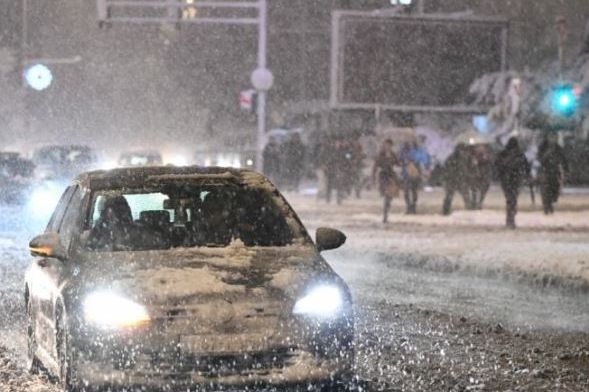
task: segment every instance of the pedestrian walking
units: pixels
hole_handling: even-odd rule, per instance
[[[372,181],[374,185],[378,174],[378,179],[379,191],[384,200],[383,211],[383,223],[388,223],[388,217],[393,198],[398,196],[399,192],[399,181],[395,170],[395,166],[399,166],[400,162],[393,150],[394,143],[391,139],[387,139],[383,143],[379,152],[375,160],[372,172]]]
[[[283,166],[283,174],[289,190],[297,192],[299,189],[300,182],[305,170],[305,162],[306,148],[302,141],[300,134],[296,131],[282,147]]]
[[[502,189],[506,199],[506,226],[512,229],[516,229],[515,218],[517,211],[517,203],[520,190],[525,181],[529,179],[531,169],[528,161],[519,144],[518,139],[512,136],[509,140],[504,150],[498,155],[495,165],[500,181]]]
[[[325,196],[327,203],[331,202],[333,193],[335,192],[337,204],[341,204],[345,196],[345,174],[343,169],[345,166],[345,154],[343,146],[343,141],[339,138],[334,139],[327,139],[322,145],[320,151],[320,156],[319,160],[325,177],[326,187]]]
[[[362,145],[358,139],[355,139],[351,144],[351,151],[352,155],[351,164],[351,181],[353,189],[357,199],[361,199],[361,193],[366,184],[366,179],[364,175],[364,161],[366,157]]]
[[[430,157],[423,147],[419,146],[417,142],[405,143],[400,153],[400,159],[402,170],[404,197],[406,205],[406,214],[417,214],[417,204],[419,191],[422,185],[423,176],[430,169]]]
[[[471,145],[470,150],[472,167],[467,174],[467,179],[470,205],[467,209],[476,210],[481,210],[492,181],[493,163],[487,146],[483,144]]]
[[[266,176],[273,182],[277,185],[280,178],[281,166],[281,159],[280,148],[274,137],[270,137],[268,142],[263,151],[263,171]]]
[[[464,200],[465,208],[468,209],[471,204],[467,181],[468,174],[471,169],[471,157],[467,147],[464,143],[460,143],[455,148],[453,152],[447,159],[444,165],[442,176],[445,194],[442,210],[443,215],[450,215],[454,196],[457,191],[461,194]]]
[[[542,197],[544,213],[548,215],[554,213],[554,203],[558,202],[565,175],[568,171],[568,164],[562,148],[556,141],[548,137],[542,142],[538,150],[538,159],[540,166],[538,173],[538,181]]]

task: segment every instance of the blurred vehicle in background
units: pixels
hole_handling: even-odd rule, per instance
[[[27,194],[30,190],[32,184],[35,166],[33,162],[20,156],[18,152],[0,152],[0,203],[5,204],[23,204]]]
[[[97,157],[95,151],[90,147],[83,145],[53,145],[42,147],[36,150],[33,155],[33,161],[37,167],[37,177],[43,180],[51,179],[52,180],[64,180],[68,182],[78,174],[94,168],[97,163]]]
[[[208,167],[216,167],[245,168],[251,168],[255,167],[255,160],[256,154],[254,149],[232,150],[234,149],[211,149],[209,150],[200,150],[195,153],[195,163],[197,166]]]
[[[93,169],[99,164],[96,152],[88,146],[82,145],[49,145],[41,147],[34,151],[32,160],[36,166],[35,173],[35,181],[27,202],[28,218],[32,220],[31,225],[43,224],[51,214],[65,188],[79,173]]]
[[[123,152],[120,156],[118,163],[118,167],[127,167],[150,166],[157,166],[163,164],[163,160],[162,156],[159,151],[153,150],[147,150],[143,151],[139,151]]]

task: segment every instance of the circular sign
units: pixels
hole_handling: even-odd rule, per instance
[[[265,68],[258,68],[251,74],[251,80],[252,84],[256,90],[261,91],[268,91],[272,87],[274,80],[273,75],[269,69]]]
[[[51,85],[53,78],[51,71],[48,67],[42,64],[37,64],[27,69],[25,73],[25,79],[28,85],[35,90],[40,91],[47,89]]]

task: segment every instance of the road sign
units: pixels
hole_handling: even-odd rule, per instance
[[[239,96],[239,100],[240,108],[245,111],[252,111],[254,107],[254,103],[256,91],[252,89],[242,91]]]

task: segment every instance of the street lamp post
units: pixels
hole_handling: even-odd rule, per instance
[[[198,24],[251,25],[258,26],[258,45],[257,68],[251,75],[251,81],[258,94],[256,145],[256,169],[261,171],[263,167],[263,152],[266,130],[266,111],[267,93],[273,83],[273,76],[267,67],[267,0],[238,1],[224,1],[194,0],[187,5],[194,8],[229,9],[238,9],[242,10],[257,9],[258,13],[257,18],[247,17],[207,17],[181,18],[182,12],[172,12],[172,9],[183,10],[187,7],[186,3],[163,0],[152,1],[140,0],[97,0],[98,21],[101,26],[107,23],[132,23],[141,24],[177,22],[175,23]],[[116,7],[130,9],[166,10],[162,16],[118,16],[110,10]]]
[[[266,128],[266,107],[267,91],[272,87],[273,81],[273,76],[267,67],[267,4],[266,0],[259,0],[259,21],[258,64],[258,68],[252,75],[252,85],[258,92],[257,108],[258,124],[256,138],[256,169],[261,172],[263,169],[263,152],[265,140]]]

